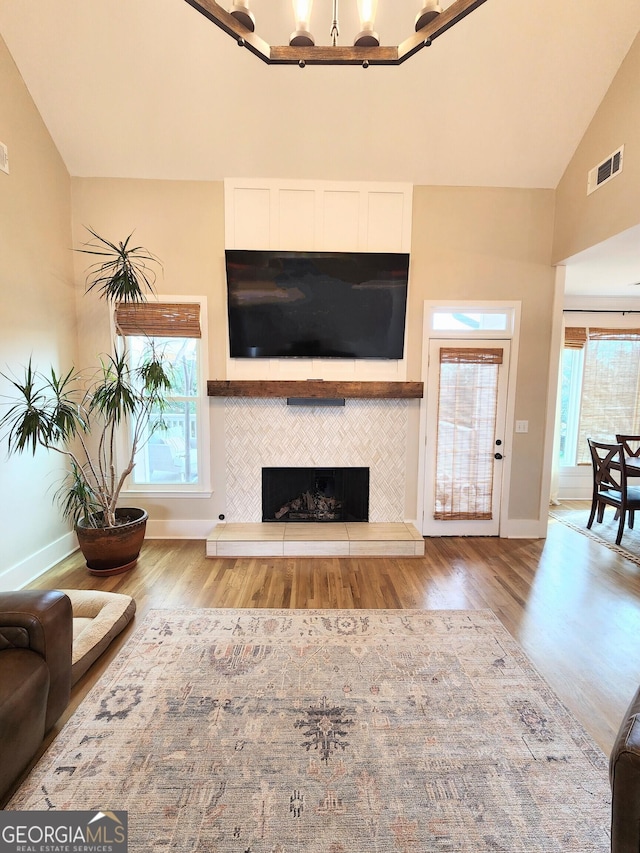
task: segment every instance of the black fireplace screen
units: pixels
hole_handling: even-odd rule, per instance
[[[335,522],[339,521],[368,522],[369,506],[369,467],[341,467],[325,468],[303,467],[268,467],[262,469],[262,520],[266,522],[284,521],[301,522]]]

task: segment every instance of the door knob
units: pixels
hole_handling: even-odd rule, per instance
[[[504,456],[500,453],[495,453],[494,456],[495,459],[498,460],[502,459],[503,457]]]

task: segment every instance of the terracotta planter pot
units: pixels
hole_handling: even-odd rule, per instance
[[[136,563],[144,540],[148,515],[143,508],[118,508],[115,516],[123,522],[112,528],[96,528],[88,526],[81,521],[77,523],[75,528],[80,548],[85,558],[89,573],[97,575],[111,575],[130,570]]]

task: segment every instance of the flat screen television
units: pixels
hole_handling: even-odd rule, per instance
[[[408,253],[318,252],[226,250],[230,354],[231,358],[255,358],[290,357],[356,359],[403,359],[409,261]]]

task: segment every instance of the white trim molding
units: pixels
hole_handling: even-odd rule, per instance
[[[74,532],[70,531],[40,550],[30,555],[26,559],[4,571],[0,576],[0,588],[9,590],[20,589],[47,571],[59,562],[78,550],[77,538]]]

